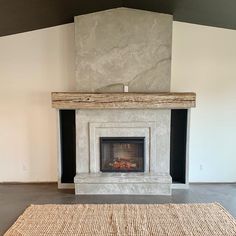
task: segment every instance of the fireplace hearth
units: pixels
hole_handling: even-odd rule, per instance
[[[100,137],[100,171],[103,172],[144,172],[144,143],[145,137]]]

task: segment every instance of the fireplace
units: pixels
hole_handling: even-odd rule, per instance
[[[100,137],[100,171],[103,172],[144,172],[144,145],[145,137]]]
[[[170,174],[170,147],[171,109],[188,109],[195,106],[195,94],[189,93],[170,93],[171,77],[171,61],[172,25],[173,17],[169,15],[124,8],[119,8],[75,17],[76,77],[77,92],[52,93],[53,107],[59,109],[75,109],[75,120],[72,119],[72,133],[75,138],[76,172],[74,179],[76,194],[113,194],[170,195],[172,180]],[[61,156],[59,156],[59,181],[64,170],[61,166]],[[68,160],[64,149],[59,149],[62,155]],[[64,143],[68,143],[66,138]]]

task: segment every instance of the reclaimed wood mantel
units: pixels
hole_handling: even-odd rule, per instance
[[[171,93],[167,92],[159,93],[92,93],[70,92],[52,92],[52,107],[59,109],[186,109],[190,108],[195,107],[196,97],[196,93]]]

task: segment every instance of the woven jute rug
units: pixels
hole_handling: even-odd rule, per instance
[[[18,219],[12,227],[7,232],[4,236],[33,236],[48,235],[52,236],[73,235],[86,235],[101,236],[106,235],[129,236],[149,236],[153,235],[168,236],[211,236],[215,235],[220,236],[236,236],[236,221],[223,207],[216,203],[211,204],[173,204],[155,205],[151,204],[145,205],[126,205],[122,204],[112,205],[58,205],[31,205]]]

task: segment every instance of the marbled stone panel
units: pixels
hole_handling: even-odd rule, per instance
[[[76,74],[77,90],[83,92],[119,92],[123,91],[123,85],[129,85],[129,92],[164,92],[170,90],[171,64],[172,26],[173,17],[170,15],[140,10],[125,8],[118,8],[75,17],[75,33],[76,55]]]

